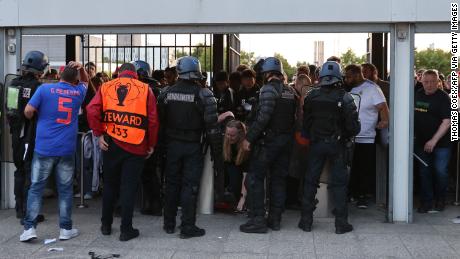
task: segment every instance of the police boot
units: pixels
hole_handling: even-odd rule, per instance
[[[343,234],[349,232],[350,232],[353,230],[353,226],[352,225],[348,223],[347,217],[337,217],[336,215],[335,221],[335,225],[336,229],[335,233],[338,234]]]
[[[306,211],[302,210],[301,218],[298,224],[298,227],[304,231],[307,232],[311,232],[313,220],[313,212],[311,211]]]
[[[168,234],[172,234],[175,232],[176,222],[176,215],[169,213],[165,210],[164,216],[164,220],[163,227],[164,231]]]
[[[240,226],[240,231],[246,233],[267,233],[268,230],[266,222],[264,217],[262,216],[257,216],[253,218],[252,218],[246,223]]]
[[[204,236],[205,234],[205,230],[200,228],[195,225],[190,225],[192,226],[183,226],[181,227],[180,238],[183,239],[188,239],[188,238]]]
[[[301,214],[301,218],[298,224],[299,228],[306,232],[311,232],[313,220],[313,213],[316,208],[316,206],[319,202],[318,199],[314,199],[314,200],[306,205],[303,206]]]
[[[271,229],[275,231],[279,231],[280,230],[280,226],[282,211],[282,209],[278,209],[272,208],[274,209],[270,209],[270,210],[267,222],[267,226]]]
[[[119,241],[128,241],[137,237],[138,237],[140,233],[139,230],[131,227],[130,228],[124,229],[120,231]]]

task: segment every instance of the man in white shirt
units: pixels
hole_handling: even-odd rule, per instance
[[[345,68],[345,83],[352,88],[350,92],[353,94],[358,94],[361,98],[359,110],[359,117],[361,124],[361,131],[356,137],[354,155],[350,179],[350,192],[353,198],[357,199],[357,206],[362,209],[366,209],[368,205],[366,195],[370,194],[375,195],[376,156],[375,152],[376,148],[375,143],[376,129],[383,129],[388,127],[389,116],[389,112],[385,97],[380,87],[373,82],[364,78],[361,66],[357,65],[350,65]]]

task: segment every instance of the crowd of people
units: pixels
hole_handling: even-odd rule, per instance
[[[31,51],[25,55],[20,74],[8,84],[8,93],[18,97],[8,99],[7,112],[12,138],[15,172],[16,213],[25,229],[19,240],[25,242],[37,238],[36,227],[46,217],[40,214],[43,193],[48,177],[54,174],[59,200],[59,215],[60,239],[66,240],[79,235],[71,221],[73,189],[80,188],[85,199],[92,199],[102,188],[102,212],[100,232],[104,235],[111,235],[114,214],[121,217],[120,242],[139,237],[139,230],[133,227],[133,214],[139,189],[141,193],[141,214],[164,217],[163,228],[168,235],[176,232],[178,208],[181,212],[180,238],[204,236],[206,231],[196,225],[196,209],[206,153],[212,154],[214,177],[215,208],[249,215],[248,221],[239,227],[245,233],[263,233],[280,230],[282,215],[286,208],[300,209],[299,228],[308,232],[312,231],[314,211],[317,205],[316,192],[320,181],[327,182],[334,202],[335,232],[341,234],[353,231],[353,226],[348,221],[348,203],[353,202],[358,208],[366,209],[376,193],[376,144],[388,147],[390,84],[379,77],[377,68],[371,63],[348,65],[342,69],[339,58],[333,56],[320,66],[299,66],[291,83],[283,70],[281,61],[273,57],[262,59],[252,67],[242,64],[229,74],[225,70],[214,74],[210,86],[197,58],[188,56],[177,59],[176,66],[153,71],[147,62],[139,60],[123,64],[109,77],[105,72],[98,72],[94,63],[70,62],[59,70],[49,70],[47,56],[39,51]],[[442,211],[445,205],[448,182],[448,168],[451,152],[449,136],[450,118],[449,79],[444,82],[436,70],[417,71],[415,86],[415,146],[420,184],[420,213]],[[84,186],[75,186],[76,177],[84,177]],[[88,140],[82,140],[78,132],[90,132]],[[329,171],[326,181],[322,175],[326,164]]]

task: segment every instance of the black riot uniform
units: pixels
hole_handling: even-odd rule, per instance
[[[287,86],[285,86],[281,80],[273,78],[262,87],[260,91],[259,99],[254,120],[250,125],[246,138],[251,144],[251,154],[249,170],[247,177],[246,184],[248,189],[249,209],[249,214],[250,220],[246,223],[240,226],[240,231],[248,233],[264,233],[268,231],[267,226],[275,230],[280,230],[281,215],[284,209],[286,194],[286,183],[285,179],[288,173],[288,168],[291,149],[292,151],[293,131],[294,127],[297,102],[294,90]],[[265,221],[265,195],[264,182],[268,173],[270,173],[270,198],[268,222]],[[280,67],[277,71],[280,79],[282,68],[278,59],[272,58],[267,58],[264,64],[269,66],[272,61]],[[264,69],[269,72],[271,69]]]
[[[238,92],[237,97],[237,106],[235,109],[235,113],[236,119],[237,119],[241,121],[246,122],[247,115],[250,113],[252,106],[257,98],[259,92],[258,88],[255,86],[250,89],[247,89],[243,88]]]
[[[139,79],[140,81],[149,85],[149,86],[156,98],[158,98],[159,95],[161,91],[160,89],[161,83],[156,80],[152,78],[146,77],[141,77],[140,75]]]
[[[221,114],[225,112],[230,111],[234,112],[235,108],[235,94],[233,90],[234,89],[228,88],[223,91],[223,92],[216,91],[215,90],[214,95],[217,100],[217,105],[218,113]]]
[[[38,87],[41,83],[37,79],[33,73],[29,72],[25,72],[25,74],[15,78],[9,83],[11,87],[15,87],[19,89],[18,98],[18,104],[17,109],[7,110],[7,116],[12,138],[13,159],[16,170],[14,174],[14,190],[16,205],[16,214],[18,218],[23,218],[26,208],[27,194],[30,184],[31,165],[33,154],[35,139],[36,121],[26,119],[24,115],[24,109]]]
[[[35,141],[36,125],[35,119],[27,120],[24,115],[24,111],[27,104],[41,83],[36,79],[48,68],[48,57],[43,53],[39,51],[29,51],[24,57],[21,67],[22,74],[14,79],[10,82],[6,82],[6,87],[8,87],[7,117],[9,124],[12,137],[13,158],[16,169],[14,176],[15,180],[14,190],[16,202],[16,214],[17,218],[21,218],[22,225],[26,208],[27,194],[30,184],[31,165]],[[38,215],[35,222],[40,222],[44,220],[43,215]],[[11,100],[17,97],[17,102]]]
[[[181,238],[186,238],[205,235],[205,231],[195,226],[196,218],[196,206],[203,167],[202,137],[205,131],[208,139],[220,138],[217,123],[217,110],[216,101],[211,91],[201,87],[197,81],[192,79],[188,80],[186,76],[182,77],[181,71],[183,75],[190,71],[183,67],[190,63],[195,66],[198,62],[198,68],[194,69],[198,78],[202,76],[199,67],[199,63],[194,57],[184,57],[178,60],[179,80],[175,85],[170,87],[160,95],[158,102],[161,123],[164,131],[164,135],[167,139],[167,157],[165,175],[164,230],[168,233],[174,233],[178,206],[182,208]]]
[[[341,82],[342,78],[339,64],[333,61],[324,63],[320,76],[320,85],[309,92],[305,98],[304,105],[303,132],[310,140],[310,147],[307,159],[307,172],[305,177],[302,204],[302,212],[299,227],[305,231],[311,231],[313,211],[316,207],[317,201],[315,197],[321,173],[327,160],[330,164],[330,173],[328,181],[328,187],[331,191],[335,207],[333,211],[335,218],[336,233],[340,234],[352,231],[352,227],[348,222],[347,198],[348,172],[347,165],[350,160],[352,145],[350,139],[360,132],[360,125],[356,106],[352,96],[343,89]]]

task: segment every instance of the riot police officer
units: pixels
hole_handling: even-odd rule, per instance
[[[157,99],[160,93],[161,83],[153,78],[152,77],[152,72],[150,65],[146,62],[141,60],[137,60],[137,61],[130,62],[135,66],[138,77],[139,80],[144,83],[148,84],[149,86],[152,90]]]
[[[240,231],[248,233],[266,233],[269,227],[273,230],[280,230],[281,215],[284,209],[286,194],[286,184],[285,179],[287,175],[292,142],[297,102],[294,90],[283,84],[284,79],[282,64],[277,58],[271,57],[266,59],[262,65],[262,72],[264,76],[264,86],[260,89],[259,99],[254,121],[249,126],[249,130],[243,144],[244,149],[252,151],[249,170],[246,182],[250,204],[249,221],[240,226]],[[270,200],[268,221],[265,221],[265,210],[264,203],[265,199],[264,180],[270,171]]]
[[[162,215],[162,207],[161,194],[162,186],[161,182],[162,176],[162,172],[158,172],[157,167],[163,167],[164,162],[163,141],[159,141],[157,148],[155,150],[153,155],[146,159],[142,175],[142,199],[141,214],[147,215],[160,216]],[[159,96],[161,83],[151,77],[151,70],[150,66],[147,62],[140,60],[132,62],[136,69],[137,74],[140,81],[149,85],[156,98]]]
[[[216,101],[211,91],[206,88],[202,88],[198,81],[202,79],[200,63],[198,59],[187,55],[177,60],[177,70],[179,74],[179,79],[176,84],[170,87],[160,95],[158,103],[161,123],[164,128],[167,145],[167,157],[165,175],[165,184],[164,229],[166,233],[171,234],[175,232],[177,210],[179,202],[182,210],[180,238],[187,238],[205,235],[205,230],[196,226],[196,205],[203,168],[203,154],[201,142],[204,130],[211,145],[221,136],[217,124],[217,108]]]
[[[40,85],[39,79],[48,67],[48,57],[43,53],[39,51],[30,51],[25,56],[21,68],[21,75],[7,83],[9,98],[7,106],[7,116],[12,137],[13,158],[16,169],[14,176],[14,190],[16,205],[16,217],[20,219],[24,219],[27,199],[27,194],[30,184],[31,163],[33,154],[35,138],[36,125],[36,121],[26,119],[24,115],[24,109],[36,90]],[[43,215],[38,215],[37,222],[44,221]],[[10,101],[10,98],[17,98],[17,100]]]
[[[336,234],[343,234],[353,230],[352,225],[348,223],[347,195],[348,176],[347,165],[349,158],[351,144],[350,139],[360,132],[360,124],[356,106],[352,96],[344,90],[340,65],[334,61],[328,61],[322,67],[320,74],[320,81],[317,87],[311,90],[307,95],[304,102],[303,135],[310,140],[310,148],[307,158],[307,172],[305,178],[302,205],[301,219],[298,225],[301,229],[307,232],[311,231],[313,219],[313,212],[316,207],[317,201],[315,197],[320,176],[326,161],[329,160],[330,166],[329,186],[335,206],[334,210]]]

